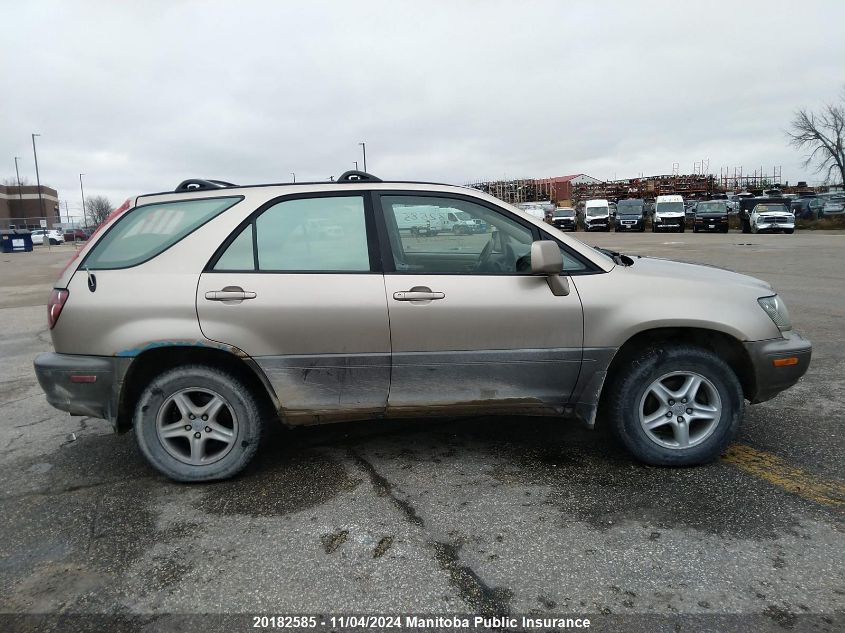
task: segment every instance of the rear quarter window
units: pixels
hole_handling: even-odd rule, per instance
[[[243,199],[239,196],[162,202],[138,207],[122,216],[93,247],[81,266],[93,270],[126,268],[138,265],[155,257],[213,218]]]

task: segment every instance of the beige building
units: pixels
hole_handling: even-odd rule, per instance
[[[46,219],[49,227],[60,222],[58,194],[57,190],[41,185],[41,203],[39,199],[38,187],[26,185],[21,187],[0,185],[0,228],[6,229],[13,223],[18,229],[26,226],[32,228],[39,228],[41,218]]]

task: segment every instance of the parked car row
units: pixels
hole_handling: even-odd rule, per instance
[[[558,207],[546,220],[561,230],[578,231],[579,224],[587,231],[644,231],[650,214],[652,232],[684,232],[689,225],[693,232],[716,232],[727,233],[734,202],[738,203],[737,212],[743,233],[774,232],[793,233],[795,228],[795,216],[788,206],[788,199],[781,196],[759,196],[747,195],[737,196],[733,201],[723,194],[708,200],[686,201],[679,195],[659,195],[652,204],[640,199],[624,199],[615,204],[605,199],[585,200],[581,211],[571,207]],[[831,215],[845,212],[845,198],[832,197],[825,204]]]

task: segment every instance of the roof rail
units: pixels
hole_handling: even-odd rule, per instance
[[[199,191],[223,188],[237,186],[235,185],[224,181],[207,179],[188,179],[183,181],[176,187],[175,192]]]
[[[335,181],[339,183],[354,182],[382,182],[382,180],[373,175],[363,171],[354,170],[350,170],[345,172]]]

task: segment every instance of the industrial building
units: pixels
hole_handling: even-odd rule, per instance
[[[38,186],[12,186],[0,185],[0,227],[8,229],[10,224],[14,224],[18,228],[39,228],[41,219],[46,219],[49,228],[60,222],[58,193],[55,189],[42,185],[40,199]]]

